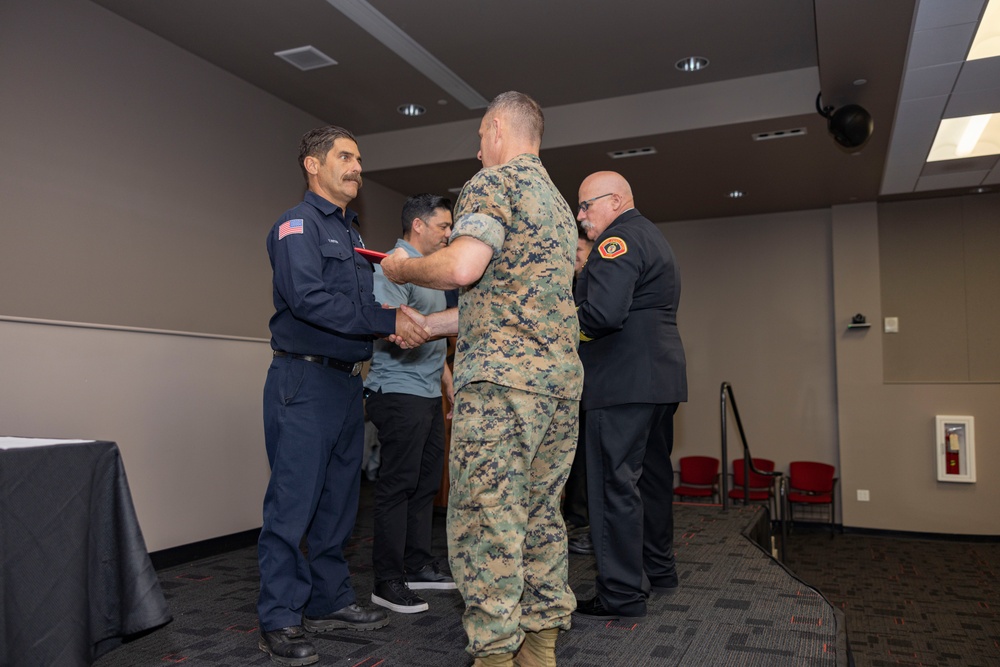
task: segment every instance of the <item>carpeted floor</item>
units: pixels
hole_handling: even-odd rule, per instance
[[[847,665],[847,652],[838,642],[838,612],[813,590],[799,582],[742,533],[765,524],[757,507],[723,513],[711,506],[677,506],[675,538],[681,587],[673,596],[655,596],[649,603],[649,616],[636,622],[599,622],[575,619],[573,629],[559,637],[558,654],[560,665],[577,667],[738,665],[767,667],[834,666]],[[138,667],[179,663],[187,665],[268,665],[270,658],[258,650],[255,606],[258,578],[255,548],[251,547],[158,571],[174,617],[173,623],[121,647],[97,661],[97,667]],[[314,635],[322,664],[349,667],[464,667],[472,662],[464,651],[465,639],[460,620],[463,602],[456,591],[422,591],[432,609],[417,615],[391,614],[390,626],[368,634],[342,631]],[[370,553],[371,549],[370,485],[364,486],[357,530],[348,551],[355,588],[361,601],[368,601],[371,589]],[[580,598],[592,596],[595,567],[593,557],[570,555],[570,583]],[[443,516],[435,516],[435,545],[444,554]]]
[[[953,667],[1000,667],[1000,544],[993,542],[974,542],[904,538],[855,533],[838,534],[832,539],[825,529],[795,531],[788,540],[786,554],[788,567],[823,593],[828,600],[844,612],[853,655],[858,667],[877,667],[901,665]]]

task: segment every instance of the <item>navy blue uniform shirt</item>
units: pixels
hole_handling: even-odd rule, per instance
[[[372,356],[372,335],[389,335],[395,331],[395,311],[382,309],[373,296],[373,265],[353,250],[364,245],[352,223],[357,221],[357,214],[349,208],[344,210],[309,190],[301,203],[284,213],[273,226],[267,238],[267,248],[273,271],[273,299],[276,312],[269,321],[272,348],[295,354],[321,355],[347,362],[363,361]]]
[[[581,335],[579,354],[585,369],[581,407],[586,410],[635,403],[666,404],[687,401],[686,359],[677,324],[677,314],[681,290],[680,274],[672,248],[657,227],[633,208],[621,213],[597,239],[577,282],[576,294]]]

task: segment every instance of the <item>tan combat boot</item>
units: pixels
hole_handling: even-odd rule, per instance
[[[513,667],[513,653],[500,653],[481,657],[477,657],[474,661],[473,667]]]
[[[513,663],[516,667],[556,667],[555,647],[559,629],[554,627],[537,632],[526,632],[524,641]]]

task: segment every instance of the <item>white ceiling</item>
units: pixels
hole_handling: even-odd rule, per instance
[[[965,62],[964,58],[972,42],[985,4],[984,0],[920,0],[909,45],[900,101],[880,193],[884,195],[957,189],[968,191],[980,186],[986,187],[1000,185],[1000,165],[996,156],[931,163],[925,163],[941,119],[1000,112],[1000,57]]]
[[[580,180],[594,170],[615,169],[631,180],[639,208],[653,220],[669,221],[818,208],[859,201],[967,193],[982,186],[996,190],[1000,180],[996,156],[925,164],[940,118],[1000,110],[1000,57],[963,63],[985,0],[757,0],[753,2],[648,0],[607,3],[590,0],[434,0],[426,3],[407,0],[92,0],[103,7],[327,122],[342,125],[358,134],[368,179],[407,194],[424,191],[443,193],[460,186],[479,168],[475,158],[481,103],[506,90],[517,89],[536,97],[547,113],[542,158],[557,185],[572,204]],[[841,149],[826,132],[826,120],[816,112],[816,96],[822,90],[823,106],[863,105],[874,117],[875,132],[860,152]],[[335,66],[302,72],[274,56],[274,52],[311,44],[339,62]],[[672,66],[678,59],[696,55],[712,60],[702,73],[681,73]],[[608,151],[653,147],[655,154],[612,161]],[[395,107],[410,102],[427,106],[428,113],[416,119],[399,115]],[[786,138],[755,142],[751,135],[800,128],[804,131]],[[375,35],[360,26],[384,17]],[[741,200],[725,197],[734,188],[747,191]]]

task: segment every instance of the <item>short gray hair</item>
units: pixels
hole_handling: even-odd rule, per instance
[[[489,105],[485,115],[489,117],[502,114],[510,120],[515,131],[535,142],[540,144],[544,130],[544,117],[541,107],[534,99],[527,95],[516,91],[509,91],[496,96]]]

